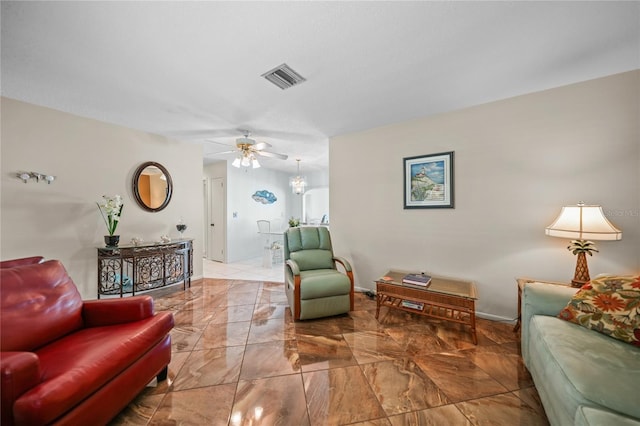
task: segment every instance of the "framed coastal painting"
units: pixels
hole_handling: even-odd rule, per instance
[[[404,209],[427,208],[454,208],[454,151],[404,158]]]

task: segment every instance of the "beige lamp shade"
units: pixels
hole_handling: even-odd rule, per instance
[[[610,223],[603,213],[601,205],[585,205],[581,203],[574,206],[567,206],[563,207],[560,214],[553,223],[545,228],[546,235],[564,238],[582,240],[621,240],[622,236],[622,232]]]

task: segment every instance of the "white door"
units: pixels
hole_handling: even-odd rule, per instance
[[[209,216],[208,212],[209,206],[209,188],[208,181],[205,177],[202,181],[203,183],[203,194],[202,192],[203,200],[203,235],[203,242],[204,240],[202,258],[208,258],[207,253],[208,248],[209,250]]]
[[[209,212],[208,235],[208,246],[207,255],[208,259],[216,261],[223,262],[224,260],[225,235],[224,224],[225,201],[224,194],[224,183],[222,178],[211,178],[210,183]]]

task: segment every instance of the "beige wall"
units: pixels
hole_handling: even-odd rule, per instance
[[[478,310],[490,317],[515,319],[517,294],[515,276],[567,281],[572,278],[576,259],[566,248],[568,240],[544,236],[544,228],[559,214],[561,206],[583,201],[589,204],[601,204],[611,221],[623,231],[623,241],[596,243],[601,252],[588,259],[592,276],[601,273],[640,273],[640,137],[639,124],[640,72],[636,71],[501,101],[463,110],[333,138],[330,142],[330,210],[332,237],[337,253],[353,260],[358,287],[373,288],[373,281],[392,267],[474,279],[479,291]],[[455,150],[455,209],[403,210],[403,158]]]
[[[106,228],[95,203],[104,195],[120,194],[124,200],[123,214],[116,233],[121,235],[121,243],[128,243],[135,235],[147,241],[158,241],[161,234],[167,234],[174,238],[180,236],[175,227],[181,216],[188,227],[185,236],[195,236],[194,253],[202,253],[202,151],[200,146],[181,143],[157,136],[9,99],[2,98],[1,134],[0,259],[38,255],[62,260],[78,287],[83,297],[87,299],[96,297],[96,277],[97,271],[96,246],[102,246]],[[174,188],[172,199],[168,208],[154,214],[138,208],[131,190],[131,181],[136,168],[145,161],[154,161],[166,166],[173,180]],[[58,178],[50,185],[32,182],[26,184],[14,176],[18,171],[35,171],[54,175]],[[202,277],[202,261],[195,255],[194,278]]]

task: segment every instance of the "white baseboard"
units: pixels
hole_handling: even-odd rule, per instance
[[[493,321],[500,322],[505,322],[513,324],[515,324],[516,320],[517,319],[503,317],[501,316],[494,315],[481,312],[476,312],[476,317]]]

